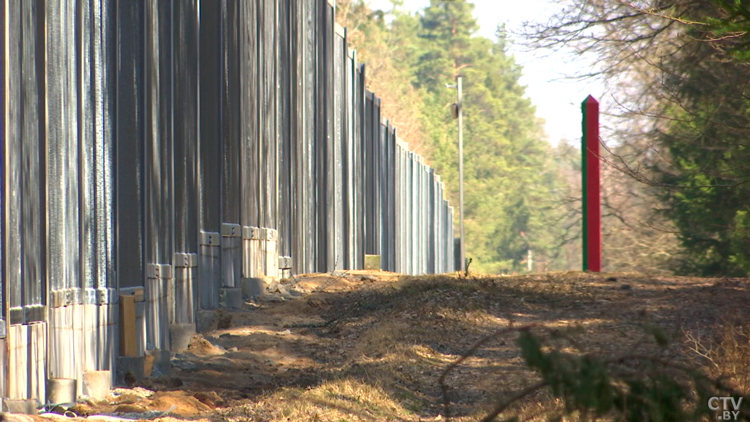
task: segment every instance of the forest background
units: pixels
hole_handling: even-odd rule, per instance
[[[472,259],[471,270],[494,274],[581,269],[580,140],[561,140],[555,145],[550,144],[520,81],[523,70],[508,51],[512,42],[521,42],[538,49],[568,49],[581,56],[594,56],[598,65],[586,77],[601,78],[616,89],[615,107],[604,110],[602,173],[603,255],[604,271],[746,276],[750,270],[750,158],[748,151],[748,68],[736,35],[744,30],[741,15],[717,3],[681,1],[661,4],[659,9],[637,7],[621,2],[571,0],[559,2],[560,11],[550,22],[527,26],[522,34],[509,34],[501,24],[493,40],[478,36],[473,4],[467,0],[431,1],[429,6],[416,13],[405,10],[398,1],[390,11],[372,10],[363,0],[337,0],[337,17],[361,63],[365,63],[369,89],[381,95],[383,116],[398,128],[398,135],[442,175],[451,204],[458,204],[457,123],[451,118],[450,105],[456,101],[456,91],[445,87],[461,75],[464,82],[464,159],[466,255]]]

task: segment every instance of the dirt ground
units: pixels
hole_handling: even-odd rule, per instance
[[[555,273],[524,276],[492,277],[429,276],[407,277],[385,272],[356,272],[311,275],[283,281],[279,294],[248,302],[235,312],[217,311],[212,330],[195,336],[186,352],[174,356],[171,376],[144,382],[138,388],[117,390],[107,402],[82,404],[76,410],[80,415],[103,413],[165,421],[186,420],[217,421],[402,421],[441,420],[445,416],[438,379],[444,369],[482,337],[510,325],[539,324],[548,327],[578,327],[580,347],[596,355],[609,356],[635,348],[674,361],[720,367],[717,351],[708,346],[720,343],[719,335],[731,326],[746,327],[750,310],[750,279],[709,279],[620,274]],[[496,401],[508,397],[539,379],[525,366],[512,335],[489,341],[447,377],[452,414],[459,420],[478,420]],[[556,405],[546,393],[525,398],[520,409],[528,415]],[[670,339],[668,347],[660,348],[644,334],[644,326],[658,326]]]

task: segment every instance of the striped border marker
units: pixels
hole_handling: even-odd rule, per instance
[[[582,234],[583,244],[583,271],[600,272],[602,251],[601,246],[601,217],[600,194],[599,127],[599,104],[595,98],[589,95],[581,104],[583,118],[582,123],[582,194],[583,230]]]

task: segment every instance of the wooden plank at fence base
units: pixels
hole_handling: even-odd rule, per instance
[[[372,255],[366,254],[365,257],[364,270],[373,270],[377,271],[381,270],[381,255]]]
[[[582,103],[582,112],[583,116],[582,129],[583,134],[582,141],[582,194],[583,229],[582,233],[583,247],[583,271],[601,272],[601,226],[599,140],[599,103],[592,96],[588,96]]]
[[[120,356],[137,356],[137,343],[136,312],[135,295],[120,295]]]

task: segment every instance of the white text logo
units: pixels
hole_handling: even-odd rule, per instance
[[[732,397],[711,397],[708,401],[708,405],[711,410],[719,411],[718,420],[727,421],[737,420],[740,412],[739,410],[743,399],[742,397],[736,399]]]

